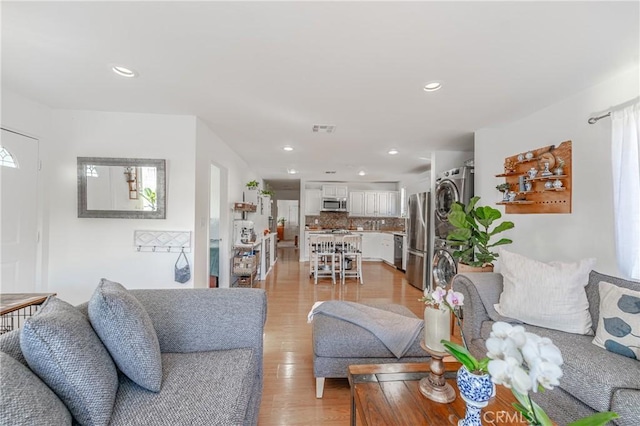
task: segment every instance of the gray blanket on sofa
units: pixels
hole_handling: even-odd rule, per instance
[[[423,321],[417,318],[412,318],[384,310],[352,302],[336,301],[328,301],[315,303],[308,315],[308,322],[311,322],[314,315],[321,314],[343,320],[359,326],[367,330],[377,337],[397,358],[401,358],[413,343],[423,328]]]

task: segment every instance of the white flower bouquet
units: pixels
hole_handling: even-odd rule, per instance
[[[563,358],[559,349],[547,338],[528,332],[521,326],[513,326],[504,322],[495,322],[489,337],[486,342],[487,357],[478,361],[468,350],[463,337],[464,347],[447,341],[441,342],[448,352],[460,362],[471,372],[479,374],[488,373],[496,385],[502,385],[511,389],[518,402],[512,404],[531,425],[552,426],[553,422],[539,405],[531,400],[529,391],[538,392],[558,386],[562,373]],[[619,416],[612,412],[603,412],[572,422],[569,426],[597,426],[602,425]]]

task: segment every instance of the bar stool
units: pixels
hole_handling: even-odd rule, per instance
[[[314,243],[315,252],[313,257],[314,265],[314,283],[317,284],[319,275],[327,276],[331,276],[333,284],[337,281],[335,276],[336,270],[336,261],[337,253],[335,247],[335,239],[333,235],[318,235]]]
[[[310,278],[314,276],[315,267],[316,251],[317,239],[319,235],[314,233],[309,235],[308,242],[307,252],[309,255],[309,276]]]
[[[341,280],[344,285],[346,276],[353,276],[360,280],[360,284],[364,284],[362,273],[362,236],[358,234],[353,235],[344,235],[341,242]],[[351,269],[346,268],[348,259],[350,260],[352,265]]]

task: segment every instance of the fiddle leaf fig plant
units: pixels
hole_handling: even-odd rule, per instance
[[[500,254],[492,251],[493,247],[513,243],[509,238],[502,238],[492,243],[492,236],[515,227],[512,221],[504,221],[490,229],[496,220],[501,218],[500,211],[489,206],[475,206],[481,197],[473,197],[467,206],[460,203],[454,203],[448,216],[448,221],[454,228],[447,236],[448,243],[462,246],[459,250],[454,251],[453,257],[463,263],[475,267],[480,267],[492,264]]]

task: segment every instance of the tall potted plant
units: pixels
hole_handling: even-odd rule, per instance
[[[490,229],[496,220],[501,218],[500,211],[489,206],[475,206],[481,197],[473,197],[467,206],[460,203],[453,203],[447,220],[454,228],[447,236],[448,243],[461,246],[459,250],[454,251],[453,257],[458,260],[458,272],[485,272],[493,270],[493,263],[500,254],[492,251],[493,247],[513,243],[509,238],[502,238],[492,243],[492,236],[515,227],[512,221],[503,221],[492,229]]]

